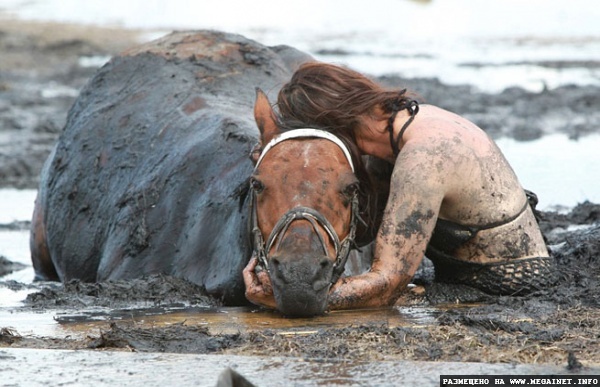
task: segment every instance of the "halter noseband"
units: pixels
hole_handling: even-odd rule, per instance
[[[305,220],[309,222],[319,238],[325,255],[328,255],[326,241],[318,230],[319,226],[324,229],[334,245],[336,256],[331,283],[337,282],[343,271],[355,238],[357,222],[359,218],[358,211],[358,193],[354,194],[351,200],[351,208],[350,231],[344,240],[340,241],[339,237],[330,222],[318,211],[308,207],[300,206],[290,209],[278,220],[265,243],[261,230],[258,226],[257,205],[257,198],[251,186],[250,191],[251,226],[253,237],[254,251],[261,266],[268,272],[268,252],[275,246],[276,251],[292,222],[299,220]],[[326,139],[336,144],[343,152],[353,172],[355,171],[350,152],[344,143],[337,137],[331,133],[315,129],[297,129],[285,132],[271,140],[264,148],[255,166],[255,172],[266,153],[276,145],[289,139],[306,138],[319,138]]]

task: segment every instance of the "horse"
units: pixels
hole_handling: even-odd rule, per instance
[[[317,315],[326,312],[329,287],[336,283],[344,271],[350,252],[356,245],[357,230],[361,219],[359,200],[360,182],[355,171],[357,157],[342,140],[328,132],[311,128],[296,129],[282,132],[278,126],[267,97],[258,89],[255,107],[255,119],[261,133],[261,142],[263,146],[250,179],[251,226],[254,239],[254,252],[260,264],[260,268],[268,272],[278,310],[287,315]]]
[[[298,65],[313,58],[286,46],[267,47],[238,35],[213,31],[179,32],[129,50],[111,59],[85,86],[69,112],[64,129],[43,168],[31,225],[31,255],[37,281],[67,281],[75,279],[88,282],[130,279],[155,274],[174,276],[202,286],[207,294],[223,301],[223,305],[247,305],[242,273],[261,238],[266,242],[262,262],[272,277],[280,311],[290,315],[312,315],[324,312],[326,304],[326,290],[346,266],[347,274],[364,269],[363,256],[354,251],[346,265],[339,257],[355,246],[350,235],[358,218],[354,194],[356,180],[342,146],[324,137],[296,138],[267,146],[278,134],[266,96],[255,91],[257,84],[271,90],[284,83]],[[269,149],[256,166],[248,156],[258,141]],[[299,304],[312,304],[306,309]]]

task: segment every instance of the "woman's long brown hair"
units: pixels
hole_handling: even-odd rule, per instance
[[[345,67],[319,62],[310,62],[302,65],[293,75],[290,81],[281,88],[277,100],[279,126],[284,130],[308,127],[330,131],[342,139],[351,149],[357,168],[356,173],[361,185],[361,213],[371,230],[364,230],[366,239],[374,238],[387,196],[388,191],[377,190],[365,167],[356,143],[356,132],[360,126],[362,117],[369,116],[377,120],[387,120],[394,111],[402,110],[415,95],[405,90],[388,90],[362,74]],[[391,167],[384,173],[391,174]]]
[[[346,67],[318,62],[310,62],[302,65],[293,75],[290,81],[282,87],[278,95],[277,102],[282,126],[290,128],[305,126],[315,127],[330,131],[340,136],[354,138],[354,134],[360,124],[360,117],[368,115],[377,120],[386,120],[394,110],[400,110],[414,96],[405,89],[400,91],[386,89],[364,75]]]

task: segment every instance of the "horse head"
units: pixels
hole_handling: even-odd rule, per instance
[[[273,111],[265,94],[258,89],[254,112],[261,135],[261,152],[250,180],[252,211],[251,218],[254,237],[254,250],[258,257],[261,269],[268,271],[278,309],[286,315],[303,316],[322,314],[327,308],[329,290],[343,272],[345,263],[354,241],[358,217],[358,194],[359,182],[354,172],[353,162],[350,153],[342,141],[330,133],[313,129],[299,129],[282,132],[278,126]]]

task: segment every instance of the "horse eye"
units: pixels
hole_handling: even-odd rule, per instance
[[[349,198],[353,197],[358,191],[359,187],[359,183],[357,182],[355,182],[345,187],[342,192],[343,192],[344,195]]]
[[[251,178],[250,181],[250,185],[253,190],[257,193],[259,193],[263,191],[264,189],[264,184],[259,180],[255,178]]]

